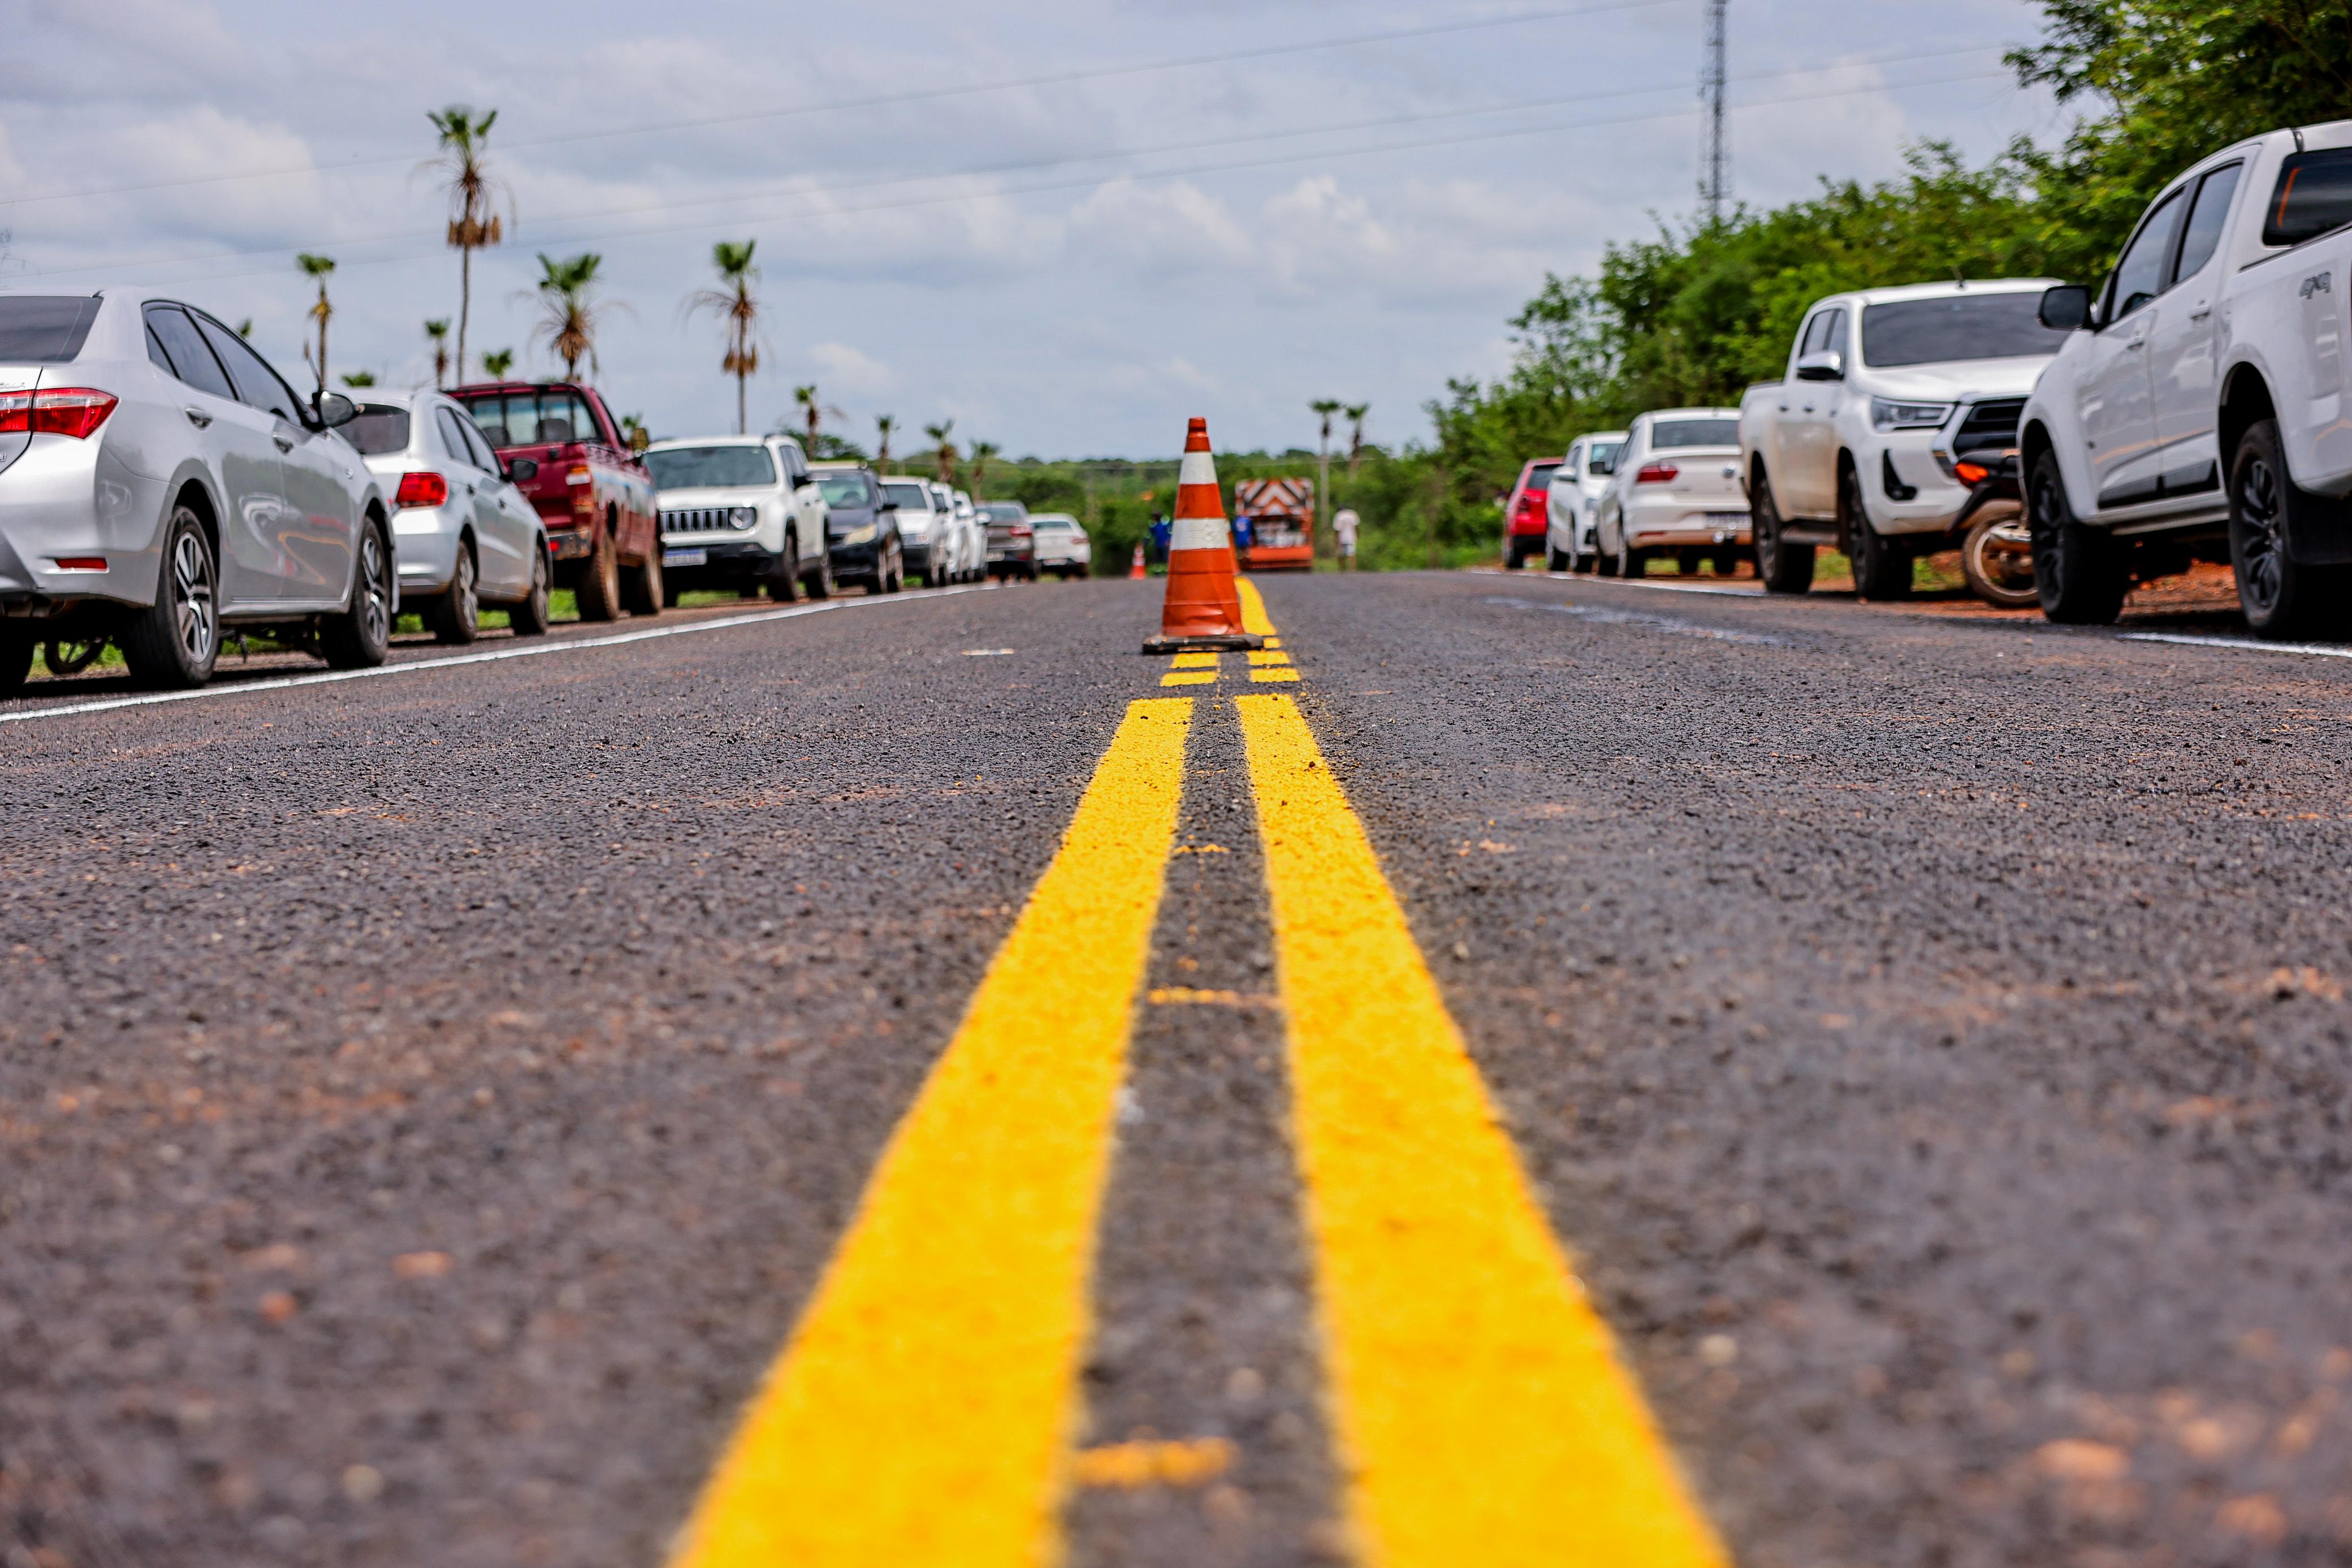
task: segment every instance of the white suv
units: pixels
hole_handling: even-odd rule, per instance
[[[1600,500],[1614,470],[1614,461],[1626,438],[1623,430],[1582,434],[1570,444],[1564,462],[1553,472],[1549,482],[1548,501],[1547,566],[1552,571],[1586,571],[1598,563],[1597,518]]]
[[[905,570],[922,573],[928,587],[940,587],[952,580],[958,544],[951,499],[943,484],[909,476],[882,476],[879,481],[886,499],[896,503],[898,531],[903,545]]]
[[[666,601],[674,604],[680,591],[701,589],[732,589],[751,594],[764,587],[780,602],[796,599],[804,584],[815,597],[827,597],[833,589],[825,528],[827,508],[797,440],[786,434],[666,440],[651,444],[643,458],[658,491]]]

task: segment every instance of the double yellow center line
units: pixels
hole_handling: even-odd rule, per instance
[[[674,1568],[851,1568],[903,1563],[1045,1568],[1057,1561],[1096,1230],[1128,1039],[1177,819],[1192,698],[1132,703],[1052,862],[879,1165],[824,1280],[681,1535]],[[1236,697],[1265,852],[1323,1350],[1357,1557],[1380,1568],[1713,1568],[1723,1562],[1545,1218],[1366,836],[1292,697]],[[1255,592],[1244,611],[1271,632]]]

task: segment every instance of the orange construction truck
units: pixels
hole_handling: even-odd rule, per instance
[[[1311,571],[1314,560],[1315,482],[1306,477],[1236,481],[1234,503],[1235,518],[1249,517],[1249,546],[1237,550],[1238,564],[1244,570],[1295,570]]]

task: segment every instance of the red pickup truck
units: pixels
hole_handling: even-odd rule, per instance
[[[544,520],[555,586],[573,589],[583,621],[615,620],[624,609],[639,615],[657,615],[664,605],[660,540],[655,486],[648,470],[629,448],[603,398],[591,387],[564,382],[530,383],[500,382],[456,387],[447,394],[466,405],[513,478]]]

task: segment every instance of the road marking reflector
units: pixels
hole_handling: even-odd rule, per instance
[[[1278,998],[1269,995],[1239,992],[1228,989],[1196,989],[1189,987],[1154,988],[1146,993],[1146,1000],[1154,1005],[1182,1005],[1222,1006],[1247,1009],[1275,1006]]]
[[[672,1568],[869,1568],[876,1564],[954,1563],[960,1568],[1035,1568],[1058,1558],[1058,1510],[1080,1362],[1090,1329],[1089,1284],[1100,1200],[1129,1035],[1177,820],[1192,698],[1135,701],[1098,767],[1057,852],[869,1180],[856,1216],[682,1533]]]
[[[1334,1417],[1361,1561],[1377,1568],[1721,1567],[1726,1556],[1685,1492],[1641,1398],[1547,1222],[1365,834],[1291,697],[1245,695],[1237,698],[1264,846],[1293,1093],[1295,1126]]]

